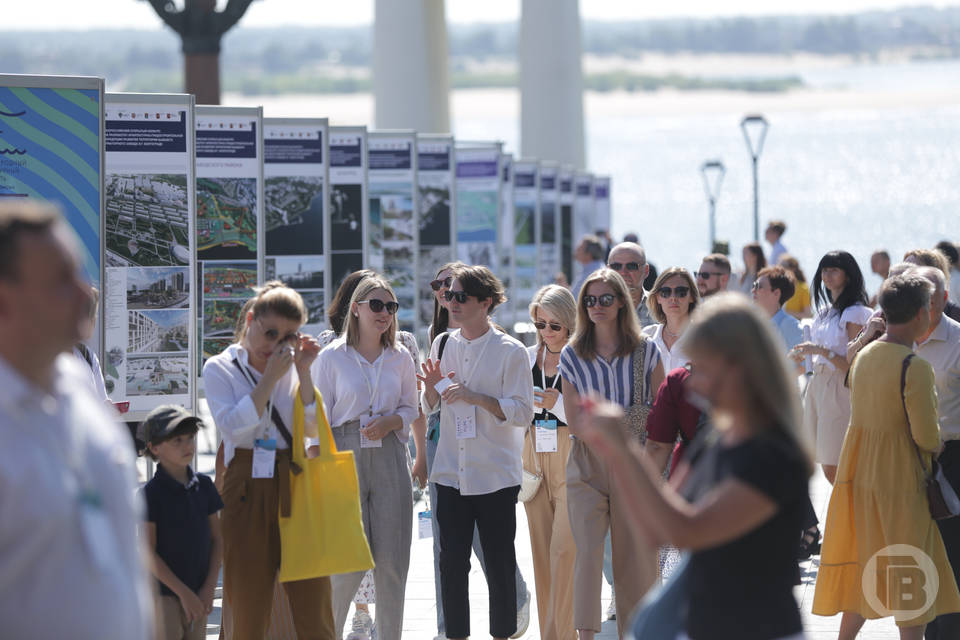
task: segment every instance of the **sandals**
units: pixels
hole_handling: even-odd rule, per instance
[[[819,555],[821,550],[821,533],[818,527],[814,526],[806,530],[802,534],[797,553],[797,560],[806,560],[815,555]]]

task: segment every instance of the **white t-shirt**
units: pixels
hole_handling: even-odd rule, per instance
[[[849,339],[846,328],[848,323],[860,325],[865,325],[873,312],[870,308],[860,304],[856,304],[847,308],[840,315],[831,305],[819,310],[814,318],[811,329],[811,339],[813,343],[828,348],[838,355],[846,357],[846,349]],[[834,365],[826,358],[819,355],[813,355],[813,365],[824,364],[833,369]]]

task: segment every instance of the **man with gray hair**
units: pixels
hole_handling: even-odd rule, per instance
[[[930,281],[935,286],[930,305],[930,325],[927,333],[917,340],[917,354],[933,366],[938,399],[939,425],[944,448],[938,459],[941,469],[955,487],[960,483],[960,323],[946,316],[944,311],[948,298],[947,282],[941,270],[935,267],[923,266],[909,271]],[[960,583],[960,517],[937,521],[955,577]],[[960,614],[940,615],[926,627],[925,637],[929,640],[960,638]]]
[[[571,290],[575,298],[579,297],[580,290],[583,284],[592,273],[604,266],[602,261],[604,256],[605,250],[601,240],[596,235],[585,235],[581,240],[574,250],[573,257],[580,265],[580,274],[571,286]]]
[[[646,292],[642,286],[650,271],[643,247],[633,242],[624,242],[613,247],[608,257],[606,266],[619,273],[626,283],[631,295],[633,304],[642,328],[656,323],[650,313],[646,303]]]
[[[134,459],[127,435],[89,389],[89,374],[78,359],[67,353],[89,330],[90,287],[80,277],[80,263],[73,234],[54,206],[27,200],[0,202],[0,441],[0,504],[3,510],[0,519],[0,635],[12,638],[67,638],[109,640],[144,640],[152,635],[152,605],[142,546],[135,535],[142,509],[136,497]]]

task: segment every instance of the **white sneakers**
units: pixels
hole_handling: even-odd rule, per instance
[[[530,609],[531,595],[528,589],[526,596],[526,600],[523,606],[518,610],[517,617],[517,629],[515,633],[511,635],[511,639],[518,639],[527,631],[530,621]]]
[[[372,640],[373,634],[373,621],[369,613],[358,609],[355,612],[352,622],[352,629],[345,640]]]
[[[617,616],[616,601],[616,597],[615,592],[611,586],[611,600],[606,612],[607,620],[616,620]]]

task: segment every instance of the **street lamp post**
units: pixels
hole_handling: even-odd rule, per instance
[[[758,161],[762,151],[765,138],[769,125],[767,121],[761,114],[745,115],[740,124],[748,150],[751,156],[753,168],[754,214],[754,241],[759,243],[759,220],[758,197]],[[756,144],[753,143],[756,137]]]
[[[705,191],[709,206],[709,224],[710,252],[714,252],[716,244],[716,202],[719,196],[720,190],[725,173],[725,167],[721,160],[707,160],[701,166],[701,171],[703,179]]]

